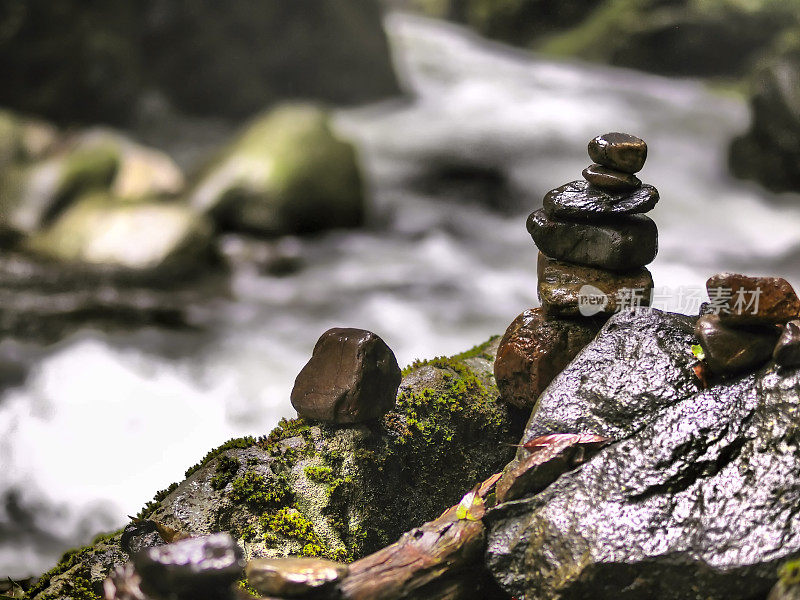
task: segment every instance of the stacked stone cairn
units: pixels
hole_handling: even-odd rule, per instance
[[[595,162],[582,171],[584,179],[571,182],[546,193],[542,208],[531,213],[527,221],[527,229],[540,251],[538,259],[538,293],[542,308],[525,311],[509,327],[500,345],[495,366],[495,375],[503,400],[521,408],[531,408],[539,394],[596,334],[609,315],[622,309],[649,305],[653,284],[652,274],[645,267],[657,254],[657,227],[651,219],[643,214],[653,209],[660,198],[655,187],[642,183],[636,175],[643,167],[647,156],[647,146],[643,140],[625,133],[607,133],[591,140],[588,147],[589,156]]]
[[[708,279],[706,286],[710,301],[704,307],[704,313],[697,321],[695,334],[702,348],[704,362],[713,375],[722,376],[739,373],[757,368],[772,358],[778,367],[800,367],[800,300],[792,287],[785,279],[774,277],[754,277],[731,273],[720,273]]]

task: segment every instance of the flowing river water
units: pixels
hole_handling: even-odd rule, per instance
[[[542,58],[482,40],[456,27],[411,16],[392,15],[387,28],[410,99],[337,113],[337,128],[358,143],[373,197],[369,228],[291,242],[307,267],[290,276],[272,277],[245,265],[232,274],[232,299],[213,303],[207,328],[197,333],[148,329],[122,335],[86,328],[53,347],[41,348],[19,340],[4,340],[0,349],[29,358],[31,370],[23,383],[0,396],[0,575],[26,576],[49,568],[65,548],[89,541],[94,534],[121,526],[158,490],[177,480],[212,447],[234,436],[266,434],[281,417],[294,415],[287,397],[319,334],[333,325],[374,329],[394,349],[402,365],[416,358],[459,352],[500,332],[521,310],[536,305],[536,250],[525,229],[525,215],[539,206],[545,191],[579,177],[588,160],[585,149],[589,138],[607,131],[628,131],[647,140],[651,152],[640,178],[660,189],[662,201],[651,215],[660,227],[660,252],[651,267],[664,308],[694,310],[706,277],[723,269],[784,276],[800,285],[800,204],[796,195],[777,196],[727,175],[725,154],[728,141],[747,126],[748,112],[743,100],[710,91],[702,82],[667,79],[625,70]]]

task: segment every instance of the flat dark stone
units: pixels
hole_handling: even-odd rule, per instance
[[[631,192],[625,193],[613,193],[591,186],[587,180],[576,180],[548,192],[544,199],[543,206],[547,216],[551,218],[578,219],[593,219],[626,215],[648,212],[654,208],[659,199],[659,194],[655,187],[648,185],[644,185]]]
[[[137,553],[132,559],[135,567],[142,580],[142,587],[145,591],[166,597],[193,598],[209,598],[224,597],[228,587],[242,576],[245,565],[242,551],[228,533],[218,533],[209,536],[186,539],[163,546],[148,548]]]
[[[380,418],[394,407],[398,388],[401,380],[401,372],[393,352],[378,335],[365,330],[349,328],[333,328],[323,334],[316,343],[311,358],[298,375],[291,396],[292,405],[301,417],[330,423],[349,424]]]
[[[488,531],[486,562],[494,577],[510,596],[541,600],[572,599],[746,600],[765,598],[776,581],[779,567],[800,554],[800,525],[796,508],[800,503],[800,472],[797,467],[797,412],[800,408],[800,370],[764,370],[702,390],[695,384],[691,368],[692,318],[653,310],[615,315],[598,335],[542,395],[522,442],[552,432],[595,433],[615,440],[579,468],[563,474],[544,489],[488,510],[483,519]]]
[[[647,144],[639,138],[629,134],[613,132],[598,136],[589,142],[588,149],[589,156],[594,162],[607,167],[632,174],[641,170],[647,158]]]
[[[582,174],[585,180],[594,186],[602,190],[616,193],[632,191],[640,187],[642,183],[635,175],[616,170],[596,164],[593,164],[583,170]]]
[[[549,219],[543,208],[530,214],[527,221],[527,229],[540,251],[549,257],[564,261],[616,271],[628,271],[637,269],[653,261],[657,253],[658,245],[657,227],[653,221],[644,215],[631,215],[593,224]]]
[[[778,365],[785,367],[795,367],[800,366],[800,320],[793,320],[786,324],[773,351],[773,358]]]
[[[798,318],[800,314],[800,300],[789,282],[780,277],[756,277],[733,273],[719,273],[707,279],[706,287],[710,300],[709,310],[718,314],[723,322],[733,324],[779,324]]]
[[[590,316],[594,314],[612,314],[624,307],[649,306],[653,287],[652,275],[648,269],[643,268],[628,272],[611,271],[562,262],[549,258],[540,252],[538,262],[538,295],[544,309],[549,315],[572,316]],[[589,297],[596,293],[602,302],[591,302]]]
[[[699,318],[696,325],[695,333],[705,353],[706,362],[713,373],[721,375],[756,369],[769,360],[772,355],[779,333],[777,329],[771,326],[733,327],[722,322],[718,314],[706,314]]]
[[[247,583],[262,594],[267,596],[286,597],[309,597],[329,589],[344,577],[348,572],[347,565],[319,558],[308,558],[289,557],[272,559],[254,559],[249,562],[246,568]]]
[[[501,400],[519,408],[531,409],[539,396],[552,380],[594,337],[602,324],[602,319],[576,319],[548,317],[540,307],[524,311],[509,325],[499,345],[494,365],[494,372]]]

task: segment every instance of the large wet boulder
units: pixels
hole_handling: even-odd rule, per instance
[[[489,540],[486,560],[497,581],[512,595],[541,599],[570,598],[748,599],[765,597],[775,583],[779,564],[800,554],[800,523],[795,516],[800,497],[797,411],[800,404],[800,370],[767,368],[704,390],[693,384],[690,355],[692,318],[652,311],[616,315],[543,395],[530,420],[523,442],[547,432],[591,433],[611,437],[611,443],[576,470],[564,474],[544,490],[500,505],[487,513]]]
[[[329,113],[322,108],[309,104],[285,104],[254,120],[207,168],[191,194],[190,201],[195,208],[211,214],[222,228],[266,235],[310,233],[338,227],[356,227],[364,221],[364,193],[355,150],[352,144],[339,138],[332,128]]]
[[[750,99],[751,119],[749,130],[732,142],[729,151],[729,162],[732,173],[741,178],[754,179],[773,191],[800,190],[800,40],[800,26],[785,38],[792,41],[773,57],[766,61],[757,68],[752,79],[752,91]]]
[[[102,274],[138,275],[143,278],[176,277],[194,272],[196,268],[207,262],[211,247],[211,225],[205,217],[182,204],[155,201],[128,203],[101,192],[83,197],[65,211],[49,226],[27,239],[24,245],[27,250],[40,257],[61,263],[66,267],[82,268]]]
[[[458,356],[417,363],[405,370],[395,409],[379,421],[345,427],[298,421],[284,421],[266,437],[236,439],[210,452],[199,464],[189,469],[185,480],[160,493],[139,515],[159,525],[170,536],[198,536],[228,530],[249,558],[295,556],[318,557],[350,562],[396,541],[402,533],[440,515],[443,510],[458,502],[470,485],[498,471],[514,454],[510,444],[517,440],[523,427],[518,415],[496,402],[498,395],[492,374],[497,339]],[[31,594],[32,598],[67,598],[78,583],[98,589],[107,572],[128,559],[120,544],[122,531],[103,541],[103,551],[90,547],[76,551],[69,560],[43,576]],[[108,548],[116,549],[111,561]],[[74,573],[83,578],[76,583]]]
[[[240,118],[254,113],[277,100],[289,98],[312,98],[337,103],[368,102],[399,93],[382,21],[382,14],[377,0],[297,0],[290,2],[261,2],[257,0],[232,0],[222,4],[211,2],[144,0],[135,3],[119,0],[91,4],[79,0],[34,0],[2,4],[0,13],[3,30],[0,39],[0,72],[4,74],[0,103],[64,122],[76,121],[121,124],[132,121],[155,92],[183,111]]]

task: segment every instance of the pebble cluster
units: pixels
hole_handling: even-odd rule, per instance
[[[573,181],[548,192],[544,199],[543,208],[531,213],[527,221],[527,229],[540,251],[538,265],[539,297],[546,314],[568,316],[610,314],[626,307],[648,305],[653,285],[651,273],[644,267],[655,259],[657,251],[657,228],[654,222],[643,214],[653,209],[660,198],[658,192],[652,185],[643,184],[635,174],[645,165],[647,146],[643,140],[625,133],[608,133],[592,139],[588,147],[590,157],[595,163],[583,170],[584,180]]]
[[[708,279],[706,286],[710,301],[705,306],[705,313],[697,321],[695,333],[704,352],[704,359],[709,369],[716,375],[732,374],[756,368],[773,358],[779,367],[800,367],[800,300],[791,285],[784,278],[770,277],[753,277],[731,273],[720,273]]]

